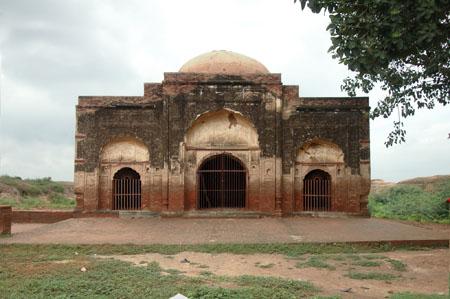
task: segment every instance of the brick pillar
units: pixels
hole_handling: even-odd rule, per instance
[[[12,207],[10,206],[0,206],[0,234],[11,234],[11,230],[12,212]]]

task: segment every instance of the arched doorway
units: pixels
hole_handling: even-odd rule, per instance
[[[137,172],[130,168],[122,168],[114,175],[113,182],[113,195],[112,210],[141,210],[141,183],[140,176]]]
[[[240,161],[236,158],[227,154],[221,154],[212,157],[204,161],[199,168],[197,174],[198,192],[197,209],[222,208],[244,208],[246,204],[247,171]]]
[[[327,172],[320,170],[313,170],[306,175],[303,181],[303,211],[331,211],[331,176]]]

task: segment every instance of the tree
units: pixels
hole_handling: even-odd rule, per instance
[[[379,84],[388,94],[384,99],[380,99],[377,105],[371,112],[371,118],[381,117],[386,118],[398,110],[398,121],[394,121],[394,126],[385,143],[386,146],[404,142],[406,133],[402,119],[414,115],[417,109],[424,108],[433,109],[436,104],[448,105],[450,101],[450,0],[293,0],[300,3],[302,10],[307,6],[316,14],[323,10],[328,13],[330,21],[327,29],[330,33],[332,43],[329,52],[355,74],[344,79],[341,89],[353,97],[358,89],[367,93]]]

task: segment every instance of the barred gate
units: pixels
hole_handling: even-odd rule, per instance
[[[202,163],[197,173],[198,189],[198,209],[219,208],[244,208],[246,200],[246,170],[238,159],[226,154],[221,154],[208,159]]]
[[[332,207],[331,206],[331,178],[329,174],[323,171],[319,170],[313,170],[305,176],[303,183],[303,211],[330,211]]]
[[[112,210],[141,210],[141,182],[139,174],[130,168],[123,168],[116,173],[113,180],[113,195]]]

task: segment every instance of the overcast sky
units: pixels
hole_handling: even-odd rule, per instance
[[[75,110],[78,95],[143,95],[143,82],[161,82],[164,71],[177,71],[184,62],[199,54],[213,50],[231,50],[258,59],[273,73],[282,73],[282,83],[300,85],[300,96],[346,96],[340,90],[341,81],[350,73],[326,52],[331,43],[326,28],[329,19],[322,14],[314,15],[293,4],[293,0],[277,1],[265,0],[190,1],[112,0],[42,0],[38,1],[16,0],[0,0],[0,54],[1,64],[0,173],[31,178],[49,176],[57,180],[73,180]],[[372,177],[395,181],[420,176],[450,173],[450,141],[447,137],[450,130],[450,107],[437,106],[433,111],[420,111],[406,123],[407,143],[386,149],[383,144],[392,125],[392,120],[376,119],[371,124]],[[369,95],[372,107],[383,94],[377,89]]]

